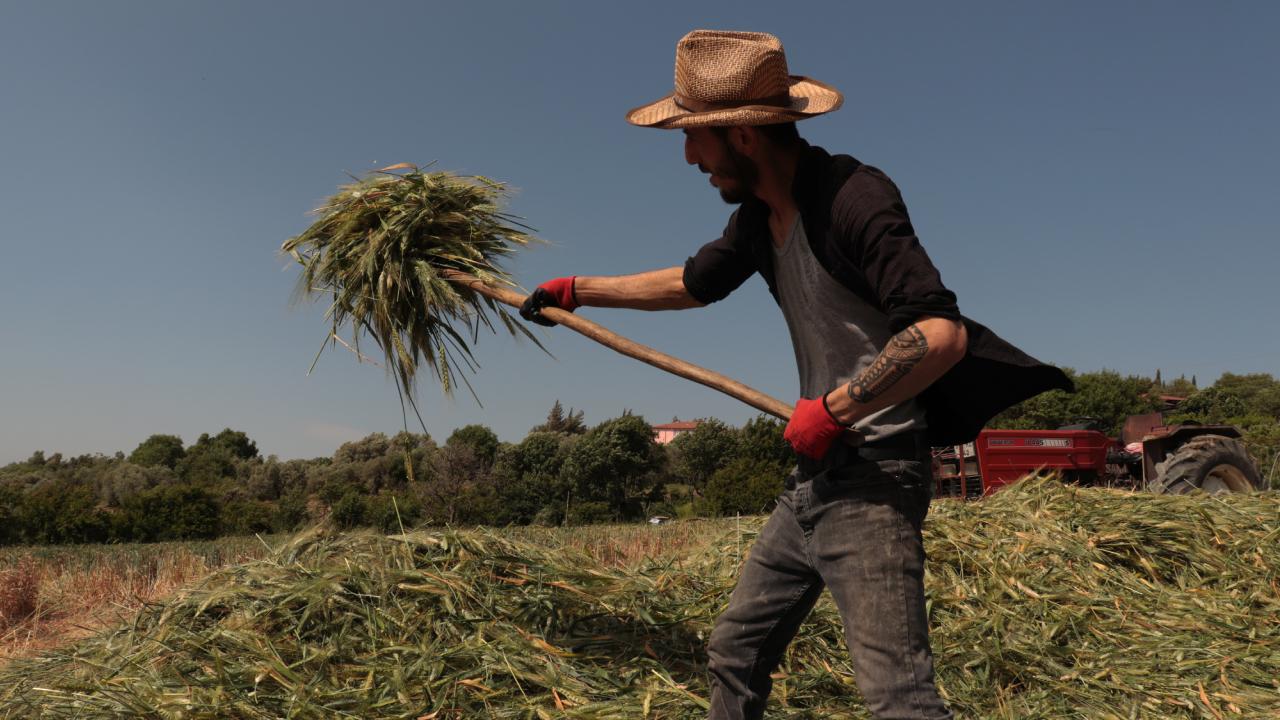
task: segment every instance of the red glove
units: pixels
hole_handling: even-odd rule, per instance
[[[784,432],[784,437],[798,453],[817,461],[824,457],[834,441],[844,432],[845,426],[841,425],[827,409],[822,398],[812,399],[801,398],[797,403],[791,418]]]
[[[575,292],[575,287],[576,276],[571,276],[553,279],[542,284],[538,288],[545,290],[554,298],[557,307],[571,312],[579,307]]]
[[[571,276],[554,279],[541,284],[528,297],[520,308],[520,313],[523,318],[547,326],[552,326],[556,324],[542,316],[540,310],[545,307],[557,307],[571,312],[579,307],[574,289],[576,276]]]

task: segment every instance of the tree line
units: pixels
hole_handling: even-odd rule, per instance
[[[677,516],[758,513],[769,509],[793,460],[779,421],[760,417],[737,429],[711,418],[667,446],[656,444],[651,424],[629,412],[588,428],[581,412],[565,412],[558,401],[545,419],[517,443],[501,442],[489,427],[473,424],[455,430],[442,445],[426,434],[404,432],[391,436],[378,433],[341,445],[331,457],[288,460],[262,456],[252,438],[234,429],[203,435],[188,446],[176,435],[158,434],[146,438],[131,453],[69,457],[37,451],[25,461],[0,468],[0,544],[39,544],[207,539],[227,534],[291,531],[326,518],[340,527],[373,526],[389,532],[423,523],[444,525],[572,524],[636,520],[656,515]]]
[[[441,445],[425,433],[374,434],[340,446],[331,457],[288,460],[261,456],[256,443],[241,431],[226,429],[214,435],[204,434],[188,446],[176,435],[156,434],[144,439],[131,453],[69,457],[37,451],[26,460],[0,468],[0,545],[179,540],[261,532],[287,532],[326,518],[341,527],[372,526],[388,532],[419,524],[552,525],[635,520],[653,516],[712,516],[769,511],[795,458],[782,436],[784,423],[761,416],[736,429],[711,418],[666,445],[656,444],[650,423],[629,411],[588,428],[581,412],[565,411],[558,401],[545,419],[518,442],[503,442],[485,425],[459,427]],[[1170,382],[1109,372],[1069,372],[1078,387],[1074,395],[1053,390],[1007,410],[991,423],[998,428],[1054,428],[1090,417],[1108,434],[1118,435],[1126,417],[1161,408],[1163,395],[1187,398],[1166,415],[1166,422],[1228,423],[1239,426],[1265,477],[1280,452],[1280,383],[1269,375],[1225,375],[1203,391],[1184,378]]]

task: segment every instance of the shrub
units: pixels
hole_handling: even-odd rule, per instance
[[[258,501],[242,500],[228,503],[223,507],[222,516],[222,532],[226,534],[249,534],[270,532],[273,528],[275,520],[274,506],[270,503]]]
[[[422,510],[420,503],[411,497],[393,494],[384,494],[370,499],[367,510],[366,521],[385,533],[399,533],[402,527],[407,530],[415,526],[421,518]]]
[[[307,497],[304,492],[295,491],[282,496],[277,504],[272,524],[275,531],[280,532],[291,532],[297,529],[310,519],[307,507]]]
[[[568,523],[575,525],[610,522],[617,519],[615,513],[608,503],[599,501],[589,501],[570,505],[568,513]]]
[[[106,514],[97,508],[96,496],[90,487],[63,480],[55,480],[51,482],[45,482],[29,490],[23,498],[19,516],[23,541],[33,544],[51,544],[100,542],[107,539],[110,522]]]
[[[783,489],[787,471],[786,466],[775,463],[761,463],[744,458],[732,463],[713,474],[702,497],[694,504],[699,514],[708,515],[758,514],[770,511]]]
[[[337,503],[333,505],[331,516],[334,522],[339,528],[348,529],[362,525],[366,523],[367,503],[366,498],[354,491],[350,491],[341,497]]]
[[[125,505],[122,521],[117,527],[119,532],[128,532],[127,536],[115,539],[149,542],[165,540],[210,539],[218,536],[221,531],[221,515],[219,503],[209,491],[190,485],[160,486],[140,494]]]

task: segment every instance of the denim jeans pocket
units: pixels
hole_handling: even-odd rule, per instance
[[[930,463],[918,460],[904,460],[899,462],[898,471],[902,485],[911,487],[920,486],[929,486],[932,482],[932,469]]]

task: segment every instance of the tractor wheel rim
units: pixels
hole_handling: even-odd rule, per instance
[[[1224,463],[1216,466],[1207,473],[1202,484],[1202,489],[1206,492],[1213,494],[1228,492],[1248,492],[1253,489],[1248,480],[1240,469],[1230,464]]]

